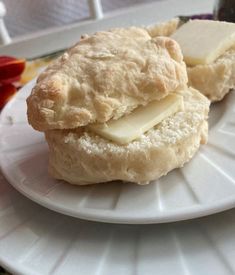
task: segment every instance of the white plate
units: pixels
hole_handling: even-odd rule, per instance
[[[92,274],[101,275],[118,275],[122,274],[129,275],[137,274],[144,275],[167,275],[171,274],[178,275],[206,275],[210,274],[217,275],[228,275],[235,274],[235,235],[235,209],[223,213],[196,220],[169,224],[136,226],[107,224],[83,221],[56,213],[40,206],[32,202],[13,189],[0,175],[0,264],[14,274],[33,275],[88,275]]]
[[[210,122],[209,143],[201,148],[194,158],[181,169],[176,169],[161,179],[147,186],[139,186],[129,183],[112,183],[83,187],[73,186],[50,178],[47,172],[47,163],[48,151],[43,134],[33,130],[26,122],[26,106],[25,99],[33,84],[31,83],[21,90],[2,112],[0,120],[0,147],[1,151],[0,162],[4,174],[11,184],[23,194],[40,204],[51,209],[65,214],[84,219],[116,223],[144,224],[149,223],[159,223],[193,218],[210,214],[228,209],[235,206],[235,122],[234,118],[235,112],[235,93],[233,92],[222,102],[214,105],[210,114]]]

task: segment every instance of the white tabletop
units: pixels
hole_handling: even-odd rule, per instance
[[[90,20],[59,28],[48,29],[40,32],[22,37],[10,45],[6,46],[0,46],[0,54],[11,55],[22,57],[32,57],[39,56],[43,54],[66,48],[77,42],[82,34],[87,33],[92,33],[99,30],[112,28],[112,27],[136,25],[146,25],[153,24],[157,22],[167,20],[178,15],[187,15],[205,13],[211,13],[213,10],[213,6],[214,0],[165,0],[151,3],[144,5],[135,6],[121,11],[109,13],[102,19],[98,21]]]

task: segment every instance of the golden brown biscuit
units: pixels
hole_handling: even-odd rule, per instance
[[[207,117],[209,109],[209,100],[196,90],[191,88],[186,90],[178,92],[184,99],[185,110],[169,117],[143,135],[137,140],[125,145],[119,145],[98,136],[91,132],[87,131],[86,127],[82,127],[72,130],[51,130],[46,132],[46,138],[49,145],[49,170],[52,176],[58,179],[62,179],[74,184],[82,185],[115,180],[120,180],[145,184],[166,174],[172,169],[183,166],[184,163],[190,160],[198,149],[201,143],[206,143],[208,131]]]
[[[28,121],[36,130],[45,131],[51,129],[66,129],[79,127],[95,122],[105,122],[111,119],[117,119],[125,114],[129,113],[139,105],[144,105],[153,100],[159,100],[177,89],[184,87],[187,82],[187,75],[180,48],[176,42],[169,38],[163,37],[152,38],[146,30],[142,28],[131,27],[126,29],[123,28],[100,32],[85,38],[49,66],[39,77],[37,83],[27,101],[28,107]]]
[[[168,21],[152,25],[146,27],[146,29],[151,37],[164,36],[169,36],[174,33],[179,26],[180,22],[180,19],[178,18],[174,18]]]
[[[212,64],[204,65],[199,65],[192,67],[187,68],[189,80],[189,84],[196,89],[197,89],[210,99],[212,101],[218,101],[223,99],[223,98],[230,90],[235,88],[235,49],[231,49],[225,53],[214,62]]]
[[[198,90],[206,96],[213,102],[222,100],[227,93],[231,90],[235,88],[235,48],[234,46],[228,50],[211,63],[209,64],[187,65],[188,78],[189,80],[188,85]],[[181,26],[180,22],[174,24],[174,19],[169,21],[158,25],[156,25],[156,34],[163,32],[167,32],[169,28],[169,34],[174,40],[174,32]],[[203,20],[196,20],[199,21],[203,23]],[[207,19],[205,23],[205,29],[207,25],[206,26]],[[226,24],[230,24],[232,23],[224,23]],[[192,40],[188,40],[189,43]],[[224,24],[222,21],[221,24]]]

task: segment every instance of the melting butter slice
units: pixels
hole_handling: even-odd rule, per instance
[[[143,133],[147,131],[156,125],[169,116],[170,116],[179,111],[183,110],[183,96],[172,94],[159,101],[154,101],[145,106],[137,107],[132,113],[125,116],[117,120],[111,120],[104,124],[94,124],[89,126],[89,129],[103,137],[111,140],[119,144],[126,144],[140,137]]]
[[[235,46],[235,24],[233,23],[222,22],[209,20],[191,20],[178,29],[171,37],[178,42],[181,48],[185,61],[187,65],[208,64],[212,63],[214,61],[226,51],[233,46]]]

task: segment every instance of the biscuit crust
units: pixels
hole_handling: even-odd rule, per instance
[[[138,139],[126,145],[119,145],[105,139],[86,130],[86,127],[82,127],[72,130],[50,130],[45,133],[49,148],[49,171],[52,176],[58,179],[62,179],[73,184],[81,185],[118,180],[133,182],[140,184],[145,184],[166,174],[173,169],[182,166],[193,157],[200,145],[207,142],[208,126],[207,119],[209,108],[209,100],[196,90],[191,88],[186,90],[178,92],[184,99],[185,110],[169,117],[143,135]]]
[[[235,85],[235,49],[231,49],[225,53],[214,62],[212,64],[204,65],[199,65],[192,67],[187,68],[189,80],[189,85],[190,85],[201,92],[206,96],[212,101],[217,101],[222,100],[227,93],[232,89],[234,89]]]
[[[27,101],[28,109],[28,121],[36,130],[43,131],[51,129],[66,129],[84,126],[90,123],[99,122],[103,123],[111,119],[116,119],[130,112],[140,105],[145,105],[152,100],[160,100],[171,92],[186,86],[187,80],[187,73],[180,48],[174,40],[166,37],[151,37],[147,30],[143,28],[132,27],[128,28],[122,28],[99,32],[91,36],[84,36],[79,43],[70,49],[54,62],[39,76],[37,83]]]
[[[150,35],[151,37],[162,36],[169,36],[175,32],[179,26],[180,24],[180,19],[177,17],[168,21],[151,25],[147,26],[146,29]]]

